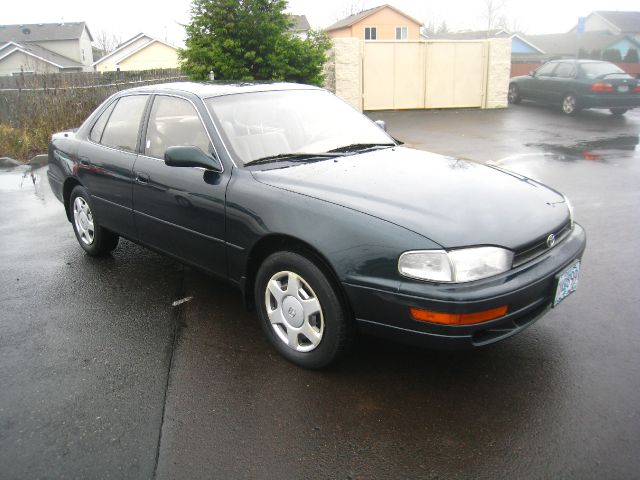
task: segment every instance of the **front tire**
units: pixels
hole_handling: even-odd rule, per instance
[[[628,110],[629,109],[623,108],[611,108],[610,111],[612,115],[617,116],[621,116],[625,114]]]
[[[562,106],[562,110],[565,114],[570,116],[574,115],[580,111],[577,99],[574,94],[567,94],[563,97]]]
[[[261,326],[273,347],[284,357],[291,362],[304,368],[317,369],[325,367],[341,356],[347,349],[352,335],[350,318],[330,277],[315,263],[306,257],[294,252],[282,251],[273,254],[266,258],[258,270],[255,283],[254,295]]]
[[[76,186],[71,193],[69,201],[69,210],[71,214],[73,228],[78,242],[88,255],[97,256],[108,254],[116,248],[119,240],[119,236],[100,226],[99,221],[95,216],[95,211],[90,197],[86,189],[80,186]]]
[[[509,84],[508,95],[508,102],[511,104],[518,104],[522,101],[517,85],[513,84]]]

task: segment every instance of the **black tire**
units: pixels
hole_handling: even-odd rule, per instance
[[[266,258],[258,270],[255,283],[254,294],[255,303],[261,326],[273,347],[284,357],[291,362],[304,368],[315,369],[323,368],[336,360],[348,350],[352,336],[352,322],[336,288],[329,276],[315,263],[301,254],[288,251],[282,251],[273,254]],[[320,310],[313,317],[320,333],[320,339],[315,347],[310,340],[308,345],[302,345],[311,337],[305,337],[304,333],[296,334],[297,329],[282,321],[271,322],[267,310],[267,300],[271,303],[271,314],[274,319],[277,314],[284,320],[285,315],[283,305],[298,299],[284,290],[280,290],[280,301],[267,290],[268,283],[275,278],[282,278],[293,273],[301,282],[302,288],[301,293],[317,299]],[[286,321],[296,319],[294,308],[289,307]],[[289,344],[288,336],[290,332],[296,338],[294,347]],[[308,323],[306,313],[301,311],[298,319]],[[313,350],[300,352],[296,349],[309,347]],[[287,277],[287,289],[291,277]]]
[[[518,87],[514,84],[510,84],[509,86],[508,95],[508,102],[511,104],[518,104],[520,103],[522,99],[520,95]]]
[[[617,116],[621,116],[625,114],[628,110],[627,108],[611,108],[610,111],[612,115]]]
[[[570,93],[564,95],[561,107],[564,114],[572,116],[576,114],[580,111],[580,107],[577,98],[574,94]]]
[[[100,226],[98,217],[96,219],[95,212],[91,199],[86,189],[81,186],[76,186],[71,193],[68,206],[72,225],[78,242],[88,255],[95,256],[105,255],[111,252],[117,247],[119,240],[118,235]],[[84,203],[89,210],[83,210],[80,214],[75,208],[77,198],[82,200],[78,204]],[[91,236],[91,230],[88,226],[91,222],[93,224]],[[84,235],[81,230],[85,231]]]

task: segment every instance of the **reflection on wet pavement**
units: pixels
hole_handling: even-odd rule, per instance
[[[2,175],[0,175],[0,192],[12,192],[30,189],[39,200],[46,202],[48,196],[53,195],[47,184],[46,174],[47,170],[46,166],[35,167],[28,165],[19,165],[17,166],[4,166],[0,167],[0,171],[2,171]]]
[[[610,159],[617,160],[621,158],[632,157],[636,156],[636,148],[640,142],[640,137],[637,135],[620,135],[614,137],[578,142],[572,145],[560,145],[545,143],[525,143],[526,147],[539,149],[554,156],[558,160],[575,160],[579,159],[590,160],[606,161]]]

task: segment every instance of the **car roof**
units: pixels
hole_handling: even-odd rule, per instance
[[[244,83],[236,82],[177,82],[171,83],[157,84],[133,88],[126,91],[129,92],[163,92],[167,93],[176,92],[185,92],[197,95],[201,98],[205,98],[242,93],[247,93],[269,91],[296,90],[321,90],[317,87],[303,84],[280,82],[248,82]]]

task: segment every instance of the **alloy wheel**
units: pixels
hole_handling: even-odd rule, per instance
[[[564,113],[569,115],[573,114],[576,110],[576,98],[572,95],[566,95],[563,100],[562,108]]]
[[[324,332],[324,320],[321,306],[317,296],[306,280],[296,273],[289,271],[280,271],[272,276],[267,284],[264,297],[266,310],[271,326],[279,339],[290,348],[299,352],[309,352],[317,348],[322,340]]]

